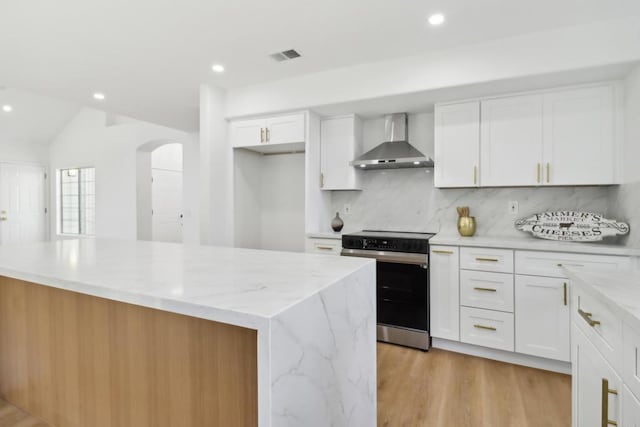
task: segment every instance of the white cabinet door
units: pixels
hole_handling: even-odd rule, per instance
[[[271,144],[284,144],[301,142],[305,142],[305,120],[304,113],[284,116],[274,117],[266,119],[266,143]]]
[[[622,407],[623,414],[622,415],[622,426],[627,427],[640,427],[640,402],[625,385],[623,388]]]
[[[360,190],[360,176],[361,172],[349,164],[361,151],[361,125],[358,117],[352,115],[325,119],[321,120],[321,135],[320,139],[321,149],[321,189],[326,190]]]
[[[563,279],[530,276],[516,275],[515,284],[515,352],[564,361],[570,361],[570,321],[571,314],[568,281]]]
[[[480,183],[479,177],[480,125],[480,105],[478,101],[458,104],[439,106],[435,106],[435,125],[434,182],[436,187],[444,188],[451,187],[477,187]]]
[[[611,184],[616,183],[615,162],[617,157],[614,131],[613,86],[601,86],[600,87],[584,88],[546,94],[544,98],[544,165],[545,173],[544,183],[548,185],[570,185]]]
[[[432,246],[430,252],[430,324],[432,337],[459,341],[460,337],[459,318],[459,251],[458,247],[442,246]]]
[[[619,425],[626,425],[621,422],[621,405],[622,381],[615,372],[588,340],[583,333],[574,326],[572,332],[573,347],[572,364],[573,392],[573,427],[601,427],[603,418],[615,422]]]
[[[244,120],[231,122],[231,142],[233,147],[248,147],[258,145],[266,141],[266,123],[264,119],[258,119],[254,120]]]
[[[542,95],[525,95],[483,101],[481,105],[482,116],[481,127],[481,147],[480,158],[481,174],[480,179],[483,186],[531,186],[540,184],[542,179],[542,137],[543,133],[542,118]]]
[[[4,245],[11,244],[43,241],[46,237],[45,190],[45,170],[42,166],[0,163],[0,244]]]

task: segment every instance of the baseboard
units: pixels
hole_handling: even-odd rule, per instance
[[[565,374],[571,374],[571,363],[559,361],[506,351],[488,348],[460,342],[437,338],[432,338],[432,347],[445,350],[500,361],[530,367]]]

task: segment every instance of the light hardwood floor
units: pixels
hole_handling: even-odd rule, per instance
[[[443,427],[558,427],[571,426],[571,380],[570,376],[435,349],[425,352],[387,344],[378,343],[378,426]]]
[[[0,427],[49,427],[49,425],[21,410],[3,400],[0,400]]]

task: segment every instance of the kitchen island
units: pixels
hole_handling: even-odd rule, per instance
[[[0,397],[56,426],[205,426],[273,426],[376,425],[376,369],[375,262],[366,259],[229,248],[93,239],[50,242],[0,248]]]

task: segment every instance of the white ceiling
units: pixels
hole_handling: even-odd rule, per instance
[[[0,2],[0,85],[17,87],[96,106],[90,96],[95,91],[103,91],[108,99],[99,107],[141,119],[189,130],[198,129],[198,84],[208,82],[224,87],[241,86],[344,66],[381,60],[520,34],[640,14],[640,1],[633,0],[348,0],[183,0],[179,2],[166,0],[9,0]],[[273,62],[267,55],[293,47],[302,53],[303,58],[281,63]],[[443,12],[448,20],[442,27],[432,28],[426,22],[427,16],[436,11]],[[213,75],[209,66],[215,62],[223,63],[228,70],[222,75]]]
[[[0,88],[0,105],[11,105],[13,109],[9,114],[0,110],[0,144],[19,144],[44,147],[48,145],[62,130],[67,123],[78,113],[80,106],[71,102],[51,98],[20,90]]]

